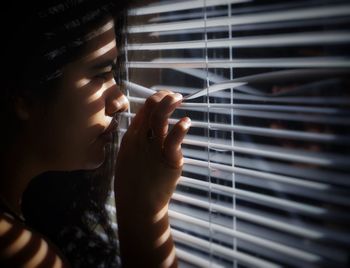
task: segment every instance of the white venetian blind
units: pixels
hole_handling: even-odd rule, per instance
[[[186,95],[202,88],[208,88],[205,96],[185,102],[174,114],[171,123],[184,116],[192,118],[192,126],[183,145],[185,160],[183,173],[170,207],[171,226],[182,267],[345,267],[349,265],[350,231],[350,156],[350,90],[349,86],[350,2],[333,0],[256,1],[242,0],[167,0],[145,4],[130,10],[130,23],[126,47],[128,81],[157,90],[165,88]],[[130,90],[126,91],[132,104],[130,110],[123,115],[130,121],[145,98]],[[218,84],[222,90],[212,93],[208,90]],[[232,88],[233,82],[244,82],[247,84]]]

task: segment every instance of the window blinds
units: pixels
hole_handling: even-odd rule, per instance
[[[350,203],[349,152],[350,98],[349,83],[350,3],[346,1],[280,0],[262,1],[240,0],[195,0],[179,1],[156,1],[133,8],[130,12],[128,35],[126,46],[127,76],[129,81],[158,90],[164,88],[187,95],[201,88],[208,88],[207,95],[184,103],[175,113],[170,123],[184,116],[192,118],[192,126],[184,142],[183,151],[185,158],[183,173],[170,207],[171,226],[182,267],[345,267],[349,265],[350,227],[349,207]],[[131,109],[123,114],[126,123],[123,132],[145,98],[127,88],[126,93],[131,102]],[[209,89],[218,84],[222,90],[211,93]],[[247,82],[241,86],[232,88],[232,83]]]

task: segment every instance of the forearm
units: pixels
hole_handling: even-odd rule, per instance
[[[167,210],[167,206],[165,207],[157,213],[150,213],[144,210],[140,211],[136,208],[129,205],[123,205],[119,199],[117,202],[118,227],[120,246],[121,256],[123,267],[177,267],[177,260],[173,240],[171,235],[168,215]]]

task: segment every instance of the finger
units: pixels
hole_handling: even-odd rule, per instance
[[[131,123],[129,127],[129,128],[144,129],[148,129],[148,124],[149,120],[148,119],[150,116],[154,108],[156,107],[157,103],[161,101],[165,95],[169,94],[169,91],[163,90],[161,90],[146,99],[145,103],[139,110],[136,114]]]
[[[157,141],[163,144],[164,139],[168,131],[168,120],[169,118],[176,108],[176,107],[180,105],[182,99],[182,95],[177,93],[175,94],[170,94],[165,96],[153,111],[153,112],[150,118],[150,126],[153,130],[154,136],[158,137]]]
[[[172,129],[167,136],[164,142],[163,152],[163,156],[166,163],[168,163],[171,167],[176,168],[180,168],[183,164],[183,157],[181,147],[183,140],[189,129],[191,125],[191,120],[187,116],[176,123]]]
[[[142,130],[146,132],[149,128],[150,127],[149,123],[149,119],[153,113],[154,109],[156,109],[157,105],[162,101],[162,99],[167,95],[171,93],[169,91],[161,90],[154,94],[146,100],[146,101],[144,105],[143,115],[142,113],[143,119]]]

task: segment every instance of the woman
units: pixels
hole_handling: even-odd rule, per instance
[[[113,140],[113,133],[117,128],[116,115],[128,109],[128,102],[114,78],[115,71],[122,71],[121,65],[123,37],[122,33],[125,23],[126,1],[116,1],[115,5],[105,1],[72,0],[63,1],[51,0],[44,3],[21,3],[20,8],[11,3],[3,7],[2,27],[3,41],[3,62],[1,106],[1,113],[4,124],[1,140],[0,211],[0,267],[66,267],[83,265],[74,263],[74,257],[67,258],[54,242],[55,238],[51,240],[35,224],[29,224],[21,209],[21,198],[29,182],[35,177],[50,171],[59,171],[67,175],[62,181],[77,178],[84,183],[81,174],[92,171],[99,174],[98,178],[103,179],[104,172],[97,172],[112,161],[108,156],[108,146]],[[170,232],[167,211],[169,201],[182,170],[183,161],[181,150],[181,144],[190,124],[189,118],[182,118],[168,132],[168,119],[181,102],[181,96],[168,91],[160,91],[149,98],[136,115],[124,136],[114,167],[116,180],[114,187],[118,217],[118,229],[122,264],[126,267],[169,267],[177,265],[174,246]],[[48,223],[53,219],[43,218],[39,222]],[[78,189],[83,197],[85,189]],[[93,257],[90,251],[86,259]]]

